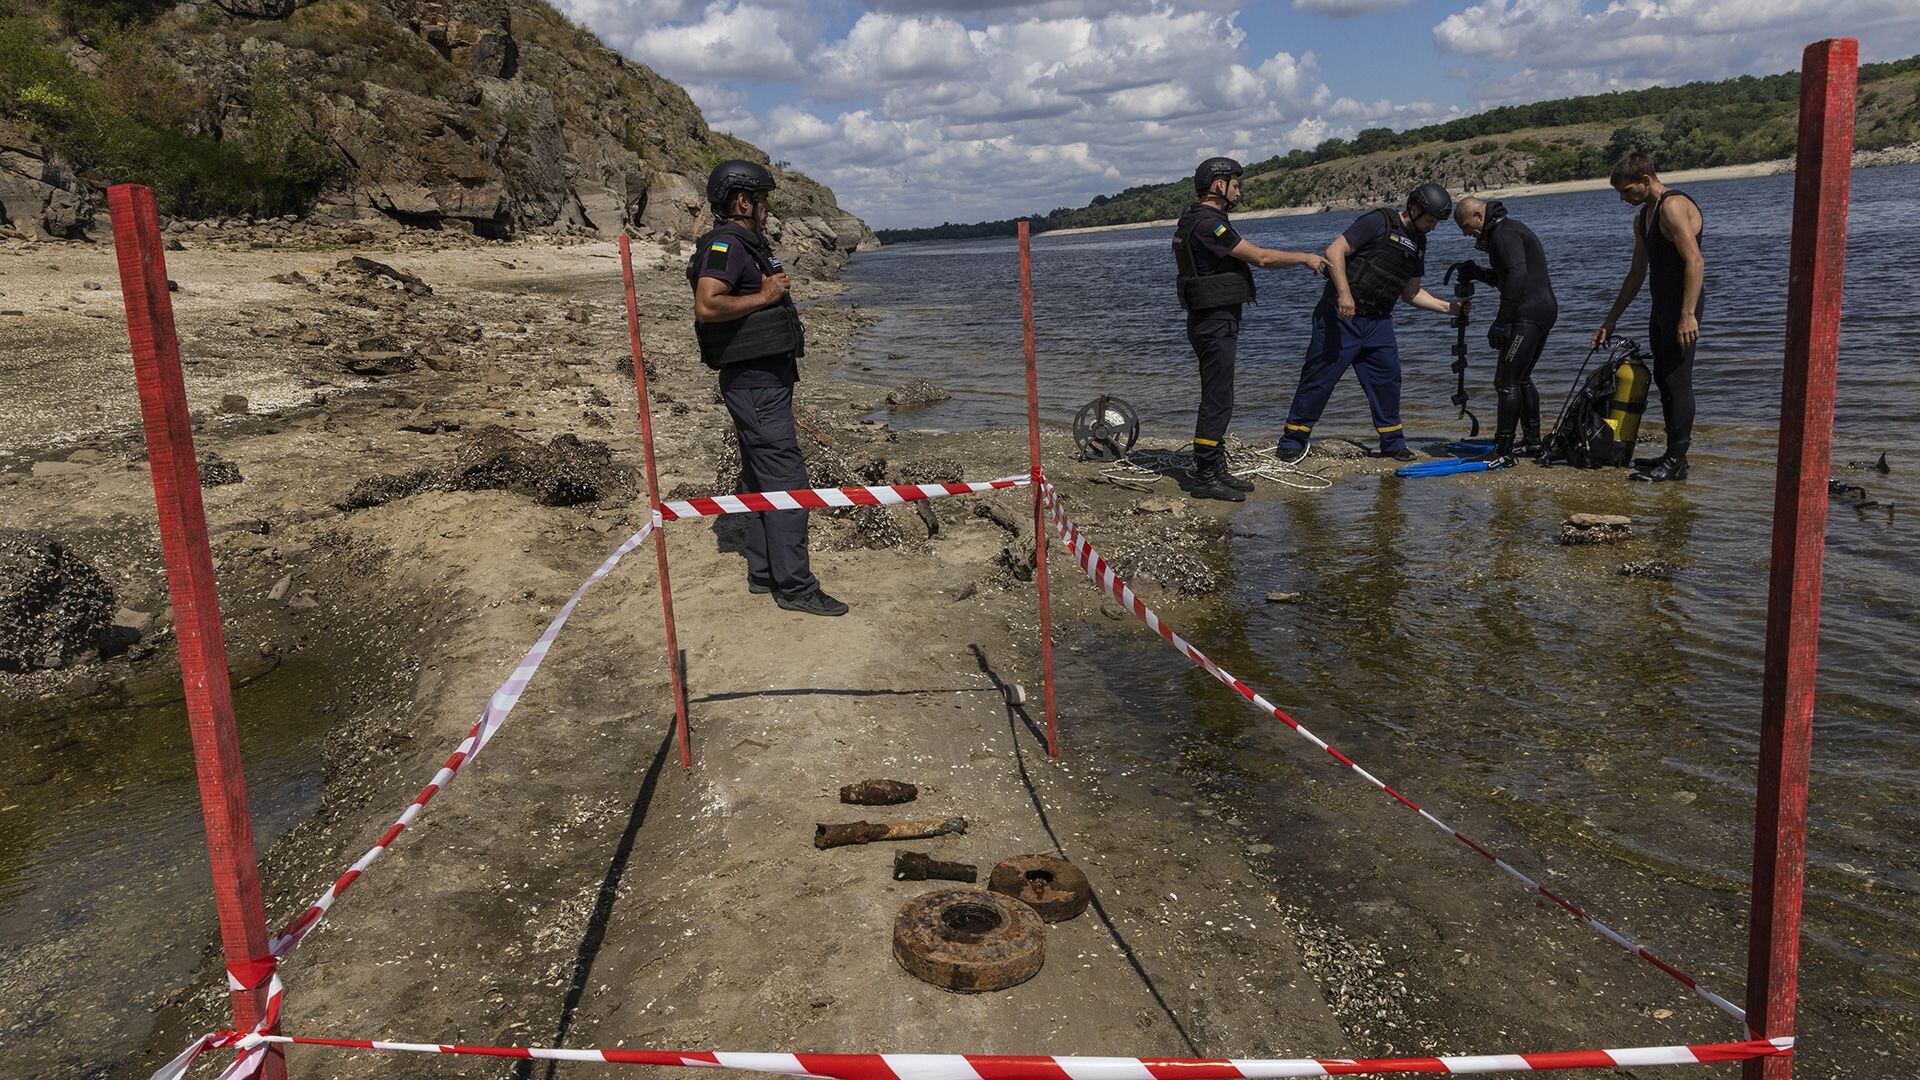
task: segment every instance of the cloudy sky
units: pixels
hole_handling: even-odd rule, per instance
[[[1217,152],[1253,161],[1370,126],[1405,127],[1502,104],[1579,93],[1792,69],[1805,42],[1842,34],[1861,37],[1865,61],[1920,54],[1920,0],[1286,0],[1255,4],[1207,0],[555,0],[613,47],[687,86],[713,127],[743,137],[832,187],[842,203],[879,228],[993,219],[1085,203],[1093,195],[1177,177]]]

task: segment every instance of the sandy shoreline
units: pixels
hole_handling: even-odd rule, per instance
[[[695,720],[696,767],[684,772],[663,753],[667,700],[651,560],[641,553],[587,599],[509,725],[286,966],[289,1030],[467,1042],[769,1049],[1136,1053],[1321,1053],[1348,1040],[1240,847],[1191,810],[1198,798],[1176,777],[1121,782],[1095,757],[1045,763],[1030,712],[1002,705],[996,680],[1035,685],[1032,585],[1020,579],[1023,493],[1009,494],[991,519],[981,498],[936,503],[937,536],[910,510],[815,522],[816,570],[856,611],[831,625],[780,611],[742,589],[735,523],[687,522],[670,533]],[[557,605],[645,511],[630,489],[580,507],[544,506],[511,491],[430,490],[352,512],[335,508],[362,481],[456,458],[477,427],[495,423],[538,446],[559,434],[606,440],[621,471],[638,468],[638,449],[612,245],[528,245],[370,253],[425,278],[435,295],[410,299],[333,267],[346,253],[190,249],[169,258],[188,352],[200,447],[240,466],[245,481],[206,490],[233,651],[311,652],[315,639],[351,633],[367,668],[340,671],[342,680],[413,687],[408,700],[366,703],[330,724],[326,790],[319,813],[275,845],[263,863],[270,923],[287,919],[359,854],[426,780]],[[922,887],[891,882],[888,846],[818,853],[809,843],[813,821],[882,817],[824,795],[866,775],[896,775],[925,784],[924,812],[968,816],[967,836],[912,847],[981,864],[1058,845],[1092,874],[1105,913],[1057,927],[1041,976],[1007,993],[960,998],[900,972],[887,950],[893,912]],[[36,446],[4,474],[11,519],[62,537],[123,580],[121,603],[166,614],[139,436],[113,424]],[[43,964],[36,1001],[0,1000],[0,1014],[47,1066],[73,1072],[149,1069],[224,1015],[214,967],[182,986],[121,980],[135,1013],[63,1008],[62,975]],[[1010,474],[1024,466],[1023,440],[1003,434],[927,436],[860,422],[885,393],[836,383],[829,364],[814,369],[799,396],[827,482]],[[668,497],[715,492],[729,452],[710,373],[692,360],[678,256],[642,245],[638,270]],[[112,339],[122,323],[36,303],[20,341],[89,336],[55,374],[130,394]],[[105,301],[80,283],[113,280],[110,247],[16,248],[7,287]],[[173,679],[168,641],[155,660],[26,677],[7,693],[80,704]],[[1050,434],[1057,479],[1091,533],[1140,497],[1101,483]],[[310,1050],[298,1053],[302,1075],[460,1075],[445,1062]],[[344,378],[340,364],[385,333],[423,362],[397,376]],[[219,414],[222,386],[292,375],[308,399]],[[869,318],[828,303],[808,315],[815,357],[836,357]],[[1099,595],[1061,578],[1057,619],[1099,620]],[[1067,707],[1103,717],[1121,709],[1082,683]],[[317,604],[301,611],[268,594],[283,575]],[[1164,543],[1215,535],[1183,513]],[[102,1026],[125,1032],[115,1050],[81,1036]]]
[[[1681,170],[1663,174],[1662,180],[1674,185],[1775,175],[1792,172],[1792,160],[1778,160],[1692,170]],[[1610,184],[1603,177],[1565,182],[1515,185],[1478,190],[1469,193],[1484,199],[1505,198],[1605,190]],[[1235,211],[1234,220],[1251,220],[1308,215],[1372,205],[1368,203],[1350,203]],[[1173,227],[1178,219],[1164,219],[1155,221],[1053,230],[1037,234],[1036,241],[1045,237],[1123,230]]]
[[[1045,760],[1038,708],[1007,709],[1000,683],[1039,684],[1023,492],[931,503],[932,524],[905,508],[815,520],[816,570],[856,611],[831,623],[782,612],[744,590],[734,521],[677,523],[668,534],[694,715],[696,766],[682,772],[662,737],[670,720],[651,557],[641,550],[589,596],[486,757],[441,796],[286,966],[289,1029],[312,1034],[576,1047],[1274,1056],[1465,1051],[1700,1041],[1702,1017],[1635,1006],[1629,1040],[1616,1014],[1565,1017],[1540,995],[1482,1002],[1448,927],[1486,918],[1476,892],[1431,889],[1432,880],[1480,881],[1480,868],[1407,832],[1397,806],[1349,779],[1299,767],[1300,836],[1248,835],[1227,792],[1161,745],[1190,718],[1153,716],[1109,686],[1109,668],[1197,677],[1053,553],[1065,758]],[[240,465],[246,482],[206,490],[233,649],[299,653],[335,637],[343,684],[377,695],[331,717],[321,810],[274,846],[263,862],[271,923],[297,912],[369,845],[428,778],[556,608],[646,511],[631,488],[581,506],[548,506],[507,490],[430,489],[350,512],[335,507],[365,480],[456,460],[480,427],[496,423],[539,446],[562,434],[603,441],[629,478],[640,460],[612,245],[528,244],[365,252],[421,275],[434,296],[404,299],[334,267],[348,252],[198,248],[170,256],[181,333],[206,343],[189,373],[202,447]],[[873,774],[923,783],[912,817],[963,813],[968,834],[908,847],[978,863],[1058,846],[1089,872],[1104,911],[1056,927],[1042,974],[1010,992],[962,998],[904,975],[887,951],[892,915],[920,887],[889,880],[890,846],[814,851],[812,823],[891,816],[834,802],[834,789]],[[886,390],[847,381],[833,360],[873,317],[835,303],[832,283],[803,282],[813,354],[798,397],[818,483],[999,476],[1025,467],[1020,433],[936,434],[867,422]],[[1193,634],[1223,621],[1224,595],[1177,588],[1197,568],[1219,580],[1233,509],[1185,500],[1169,480],[1144,493],[1111,485],[1048,431],[1045,458],[1076,522],[1160,613]],[[94,1076],[148,1069],[224,1018],[209,928],[201,977],[180,984],[119,980],[133,1007],[53,1008],[99,978],[84,956],[0,1003],[0,1014],[53,1069]],[[0,484],[24,518],[116,569],[128,605],[165,607],[138,436],[121,429],[27,455],[58,468],[10,467]],[[693,360],[679,255],[643,243],[637,265],[666,497],[725,490],[731,453],[710,373]],[[1579,986],[1639,1002],[1648,976],[1537,901],[1492,884],[1515,929],[1501,947],[1514,968],[1549,970],[1580,949]],[[1,281],[105,303],[83,280],[113,281],[110,249],[72,245],[0,256]],[[51,343],[81,330],[104,336],[53,374],[131,394],[112,336],[121,324],[55,308],[34,313],[30,333]],[[301,1076],[504,1075],[448,1060],[320,1050],[299,1053]],[[54,673],[11,688],[74,703],[169,679],[171,642],[145,667]],[[343,379],[344,358],[381,333],[418,349],[419,367],[390,377]],[[305,402],[218,415],[223,383],[313,380]],[[1319,444],[1311,467],[1336,482],[1366,482],[1393,466],[1335,438]],[[1572,492],[1591,480],[1568,469],[1512,476],[1522,487]],[[283,574],[318,601],[304,612],[267,597]],[[99,1029],[126,1033],[111,1049],[90,1041]],[[1421,988],[1418,972],[1460,973]]]

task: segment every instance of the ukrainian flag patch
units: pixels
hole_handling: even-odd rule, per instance
[[[725,253],[729,252],[730,248],[728,244],[724,242],[717,241],[710,244],[710,250],[721,253]]]
[[[1216,227],[1213,233],[1214,237],[1220,237],[1228,230],[1228,226],[1224,222]]]

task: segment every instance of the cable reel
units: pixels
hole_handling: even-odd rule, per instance
[[[1081,408],[1076,414],[1073,424],[1074,439],[1082,460],[1103,461],[1119,461],[1132,450],[1138,438],[1140,426],[1137,414],[1131,405],[1118,397],[1101,395]]]

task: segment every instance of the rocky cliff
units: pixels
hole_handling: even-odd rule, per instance
[[[47,32],[47,47],[105,92],[101,110],[117,110],[204,146],[225,147],[267,179],[296,169],[313,178],[292,205],[262,206],[260,217],[291,210],[306,221],[449,230],[502,238],[530,231],[613,234],[623,229],[685,235],[706,221],[701,183],[711,164],[732,156],[769,161],[758,148],[710,129],[685,91],[646,67],[626,60],[540,0],[188,0],[128,29],[63,31],[54,15],[30,9],[24,17]],[[0,121],[0,215],[26,235],[77,236],[93,228],[104,183],[139,177],[140,163],[77,149],[64,153],[62,118],[78,114],[43,104],[82,97],[53,79],[0,71],[15,89],[17,122]],[[830,190],[797,173],[781,172],[777,228],[783,247],[835,258],[878,242],[862,221],[838,207]],[[183,216],[215,216],[181,194]],[[0,64],[22,64],[12,53],[0,53]]]

